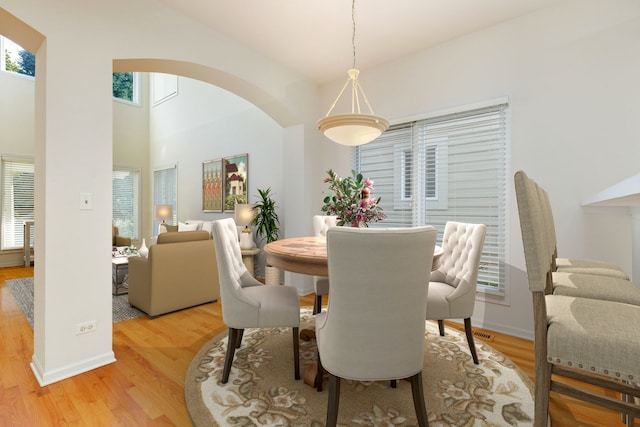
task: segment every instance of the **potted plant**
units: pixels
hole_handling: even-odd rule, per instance
[[[276,211],[277,207],[275,201],[272,197],[271,188],[265,189],[258,189],[259,199],[255,204],[253,209],[257,212],[250,225],[256,226],[256,234],[266,240],[266,243],[270,243],[279,239],[279,219]],[[265,265],[265,284],[280,284],[280,274],[278,269],[269,265]]]

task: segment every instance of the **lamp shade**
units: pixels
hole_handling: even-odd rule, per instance
[[[155,219],[158,220],[163,220],[171,219],[173,216],[173,206],[171,205],[156,205],[155,208]]]
[[[248,226],[251,222],[255,216],[256,212],[255,212],[253,204],[235,204],[235,221],[237,225]]]

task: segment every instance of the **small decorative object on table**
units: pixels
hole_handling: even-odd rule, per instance
[[[362,174],[352,171],[352,177],[339,178],[331,169],[327,171],[328,176],[323,181],[329,184],[329,189],[332,194],[329,195],[324,198],[324,204],[320,210],[328,215],[334,215],[338,217],[337,226],[368,227],[368,222],[377,222],[383,220],[386,216],[379,205],[380,197],[376,199],[372,197],[373,181],[368,178],[363,178]]]

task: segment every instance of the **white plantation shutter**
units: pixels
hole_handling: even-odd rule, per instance
[[[2,172],[1,194],[2,200],[2,250],[22,248],[24,244],[24,221],[34,221],[34,167],[33,160],[28,158],[12,158],[3,156],[1,164]]]
[[[410,226],[433,225],[438,231],[440,241],[446,221],[453,221],[484,224],[488,227],[478,280],[478,287],[490,293],[500,293],[504,292],[506,244],[507,127],[506,120],[507,103],[418,121],[392,127],[374,142],[355,148],[355,168],[375,181],[374,195],[383,197],[383,209],[392,221],[384,220],[379,226]]]
[[[114,225],[118,227],[120,235],[132,238],[132,240],[139,240],[140,236],[140,169],[121,167],[114,167],[112,174],[112,220]]]

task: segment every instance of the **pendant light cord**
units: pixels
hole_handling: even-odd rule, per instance
[[[352,37],[353,59],[353,64],[352,68],[356,69],[356,55],[355,38],[356,34],[355,13],[355,0],[352,0]]]

